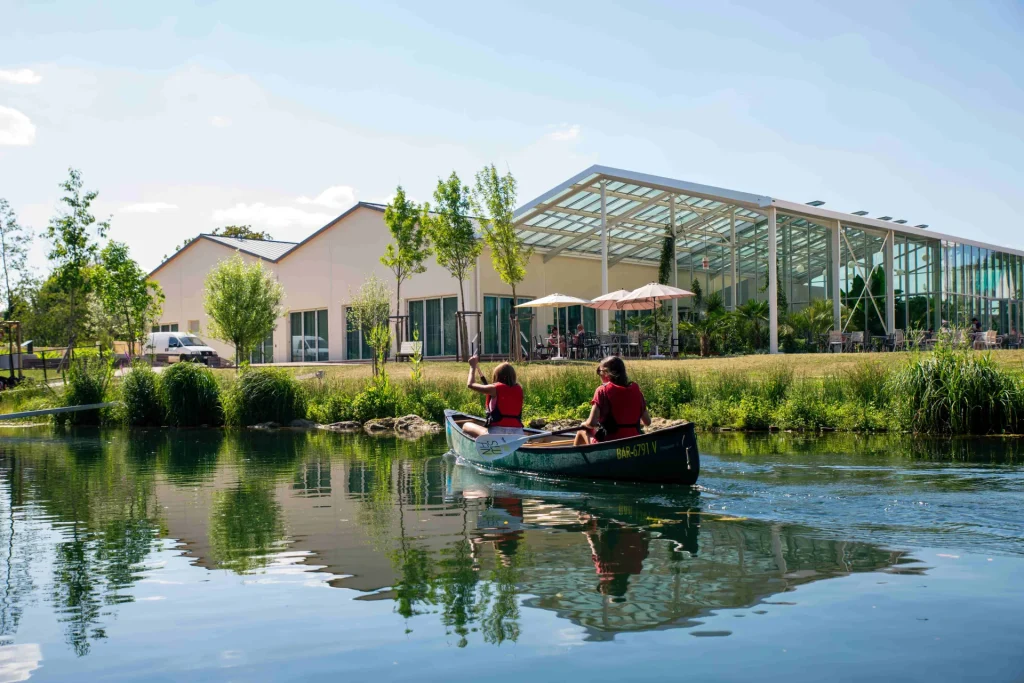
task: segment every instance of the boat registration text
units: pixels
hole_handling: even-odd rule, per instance
[[[656,454],[658,444],[655,442],[647,442],[628,446],[616,448],[616,455],[617,459],[625,459]]]

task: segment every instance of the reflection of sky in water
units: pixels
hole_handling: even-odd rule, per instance
[[[996,679],[1022,661],[1010,644],[1024,596],[1014,577],[1021,569],[1022,468],[986,453],[962,462],[847,441],[822,441],[826,456],[799,442],[780,455],[778,442],[708,438],[700,489],[549,481],[484,474],[441,457],[438,442],[411,443],[321,435],[186,432],[179,435],[115,433],[64,440],[32,435],[0,444],[0,624],[7,639],[0,648],[0,680],[87,680],[105,675],[133,679],[154,671],[192,680],[309,678],[340,671],[386,679],[456,676],[468,666],[497,666],[493,677],[588,675],[591,679],[677,676],[683,669],[698,679],[733,671],[799,680],[853,652],[857,675],[889,675],[885,660],[916,663],[912,678],[947,674],[936,654]],[[942,645],[952,632],[965,633],[954,654]],[[778,657],[795,653],[804,664],[796,667]]]

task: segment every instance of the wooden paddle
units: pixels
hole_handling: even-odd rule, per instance
[[[512,434],[487,434],[476,438],[476,447],[478,455],[483,459],[489,461],[495,460],[511,454],[530,441],[537,439],[560,434],[574,433],[581,430],[581,425],[568,428],[547,432],[520,435]]]

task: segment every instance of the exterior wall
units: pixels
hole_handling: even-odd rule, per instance
[[[165,296],[160,323],[178,323],[179,332],[188,332],[188,320],[200,320],[199,336],[223,357],[233,359],[235,350],[231,345],[212,339],[207,334],[209,320],[203,305],[205,278],[218,262],[231,257],[235,250],[212,240],[198,239],[152,274],[151,279],[159,283]],[[243,260],[250,262],[260,260],[255,257],[242,253]],[[275,265],[264,261],[264,266],[273,271]]]

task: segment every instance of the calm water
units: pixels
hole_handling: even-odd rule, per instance
[[[410,443],[326,434],[268,434],[79,432],[62,437],[47,431],[4,430],[0,436],[0,681],[187,680],[453,680],[471,677],[517,681],[750,680],[1022,680],[1024,670],[1024,446],[1009,440],[931,442],[897,439],[702,436],[703,470],[699,489],[557,482],[482,473],[447,458],[443,441]]]

